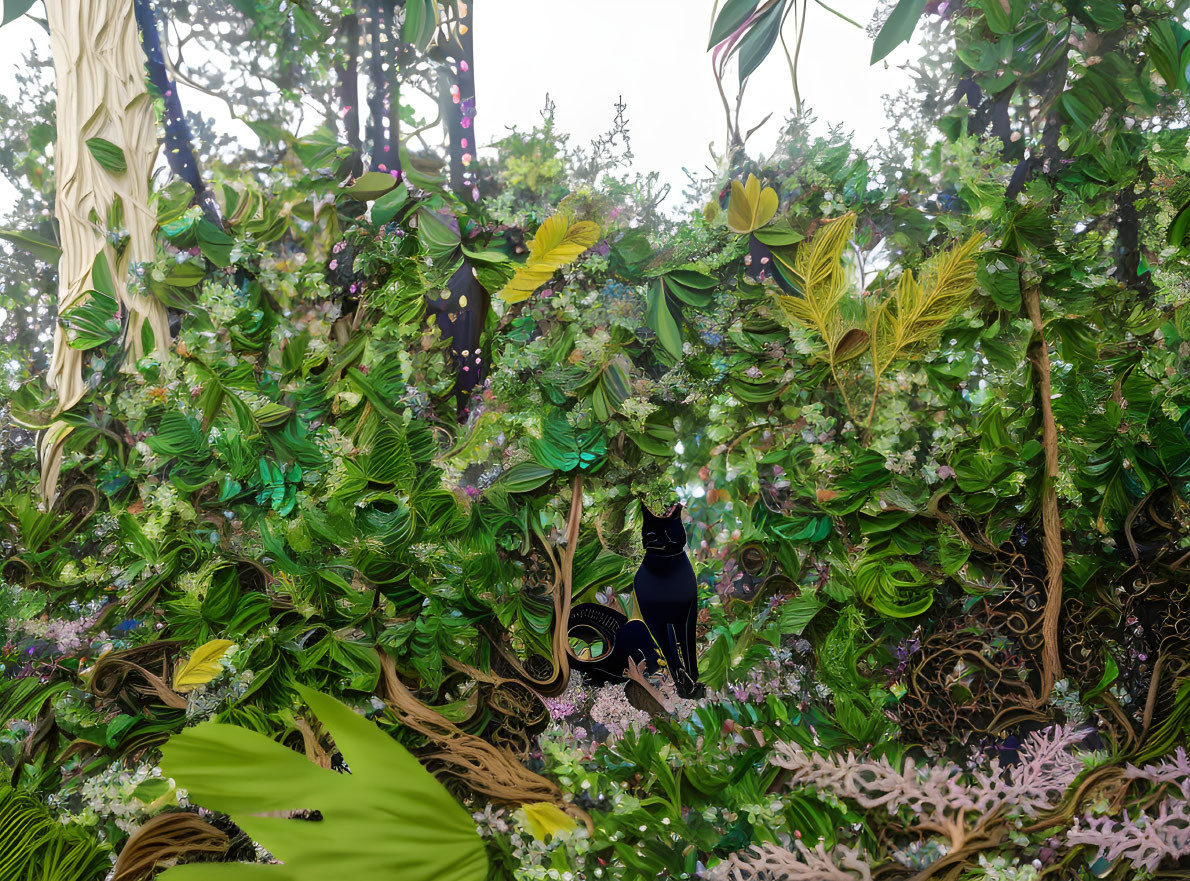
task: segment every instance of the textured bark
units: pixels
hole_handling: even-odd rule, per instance
[[[346,62],[336,70],[339,84],[339,94],[346,139],[355,152],[350,162],[350,171],[358,176],[362,171],[362,146],[360,134],[359,96],[358,85],[358,63],[360,36],[359,17],[354,13],[343,17],[339,31]]]
[[[368,42],[370,49],[369,77],[371,88],[367,126],[367,135],[372,145],[370,170],[380,170],[381,164],[387,169],[386,154],[384,150],[387,140],[385,129],[386,120],[385,103],[388,92],[387,80],[383,68],[384,54],[381,43],[383,7],[381,0],[373,0],[364,7],[368,18]]]
[[[135,12],[145,58],[149,82],[161,97],[164,105],[164,146],[171,171],[190,186],[194,192],[196,204],[200,205],[206,218],[217,226],[221,224],[219,209],[213,195],[203,179],[193,146],[191,131],[183,111],[176,85],[169,75],[165,65],[154,11],[151,0],[135,0]]]
[[[144,323],[153,330],[156,348],[165,349],[170,339],[166,310],[160,302],[145,294],[129,293],[126,280],[130,263],[153,259],[155,216],[149,200],[149,180],[158,147],[152,100],[144,85],[144,63],[133,6],[128,0],[46,0],[57,86],[57,138],[54,153],[60,245],[58,312],[83,302],[92,287],[92,268],[98,253],[105,253],[112,271],[118,300],[127,314],[126,365],[134,365],[144,354],[141,342]],[[58,394],[57,414],[75,406],[87,390],[82,375],[83,353],[68,347],[62,327],[56,327],[48,383]],[[40,442],[41,493],[48,504],[55,497],[63,442],[70,428],[59,421],[48,429]],[[99,136],[123,148],[127,170],[118,174],[104,170],[91,154],[85,142]],[[103,224],[117,199],[122,201],[128,245],[119,255],[106,239]]]
[[[453,87],[449,104],[448,127],[450,146],[450,184],[453,191],[463,199],[472,201],[478,198],[474,173],[469,170],[475,156],[476,142],[474,119],[476,109],[475,94],[472,10],[470,2],[459,2],[460,18],[447,51],[454,59],[451,80]]]
[[[396,9],[403,6],[403,0],[386,0],[387,32],[387,41],[384,45],[385,57],[388,66],[386,87],[388,128],[385,147],[386,162],[390,171],[395,170],[400,171],[402,167],[399,150],[400,142],[400,94],[399,61],[401,53],[401,41],[400,26],[397,20]]]
[[[1061,531],[1061,523],[1054,483],[1059,475],[1057,430],[1052,403],[1051,366],[1040,306],[1040,291],[1037,285],[1029,285],[1025,291],[1025,304],[1035,332],[1035,340],[1030,352],[1037,381],[1040,400],[1045,458],[1045,481],[1041,498],[1044,558],[1046,569],[1046,603],[1043,611],[1042,686],[1038,693],[1040,700],[1047,700],[1054,684],[1061,676],[1058,629],[1062,605],[1064,556]]]

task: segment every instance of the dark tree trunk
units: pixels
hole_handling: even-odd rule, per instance
[[[383,68],[383,52],[380,38],[382,30],[382,7],[381,0],[371,0],[365,7],[368,17],[368,42],[370,51],[369,70],[369,78],[371,82],[371,93],[369,97],[369,114],[367,126],[367,135],[371,143],[371,170],[381,170],[381,166],[387,169],[384,148],[387,142],[385,131],[385,97],[387,93],[387,80]]]
[[[464,200],[473,201],[478,197],[475,174],[468,168],[473,164],[477,145],[474,118],[476,110],[473,53],[473,25],[472,2],[460,3],[463,13],[456,31],[457,41],[452,41],[448,49],[448,61],[453,57],[451,100],[449,105],[448,126],[450,149],[450,183],[452,190]]]
[[[151,0],[135,0],[135,15],[146,60],[147,73],[151,86],[163,99],[165,112],[164,141],[167,160],[172,171],[193,189],[196,203],[201,206],[204,216],[214,224],[221,225],[220,213],[213,195],[204,182],[193,147],[191,133],[182,108],[175,84],[169,76],[165,65],[154,11]]]
[[[343,125],[347,142],[355,152],[349,163],[348,169],[352,174],[359,175],[363,167],[363,154],[360,133],[359,97],[358,86],[358,62],[360,35],[359,18],[355,13],[342,17],[340,28],[340,35],[346,59],[345,63],[337,69],[340,99],[343,115]]]
[[[400,95],[399,60],[402,54],[400,28],[397,22],[396,9],[404,7],[404,0],[387,0],[388,41],[386,45],[386,57],[388,68],[387,96],[388,100],[388,129],[386,145],[389,171],[402,169],[399,150],[400,140]]]

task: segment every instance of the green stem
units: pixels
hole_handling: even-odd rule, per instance
[[[849,418],[853,424],[858,424],[855,411],[847,394],[845,387],[838,374],[836,366],[833,362],[830,365],[832,376],[844,402]]]

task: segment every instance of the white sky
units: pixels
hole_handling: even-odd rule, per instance
[[[637,172],[657,171],[674,190],[668,204],[675,205],[686,180],[683,166],[696,172],[713,163],[708,145],[723,151],[726,123],[706,50],[713,0],[601,0],[581,6],[573,0],[475,0],[476,129],[481,145],[502,136],[509,125],[527,129],[539,122],[547,91],[556,105],[557,129],[572,134],[571,145],[585,145],[611,126],[617,97],[625,101]],[[884,63],[869,67],[871,43],[867,35],[811,1],[799,66],[799,87],[821,130],[838,123],[855,133],[857,146],[871,144],[886,132],[883,96],[903,89],[909,78],[898,67],[912,51],[903,46]],[[787,63],[779,43],[751,78],[741,112],[741,128],[746,131],[773,110],[773,116],[748,143],[749,154],[761,157],[770,151],[783,120],[791,114],[794,101]],[[26,17],[0,30],[0,90],[15,93],[14,73],[31,40],[48,49],[48,36]],[[179,90],[184,108],[214,117],[218,126],[251,138],[246,126],[229,118],[220,101],[184,86]],[[875,10],[876,0],[839,0],[835,8],[866,26]],[[14,191],[0,179],[0,213],[5,215]],[[792,51],[795,34],[791,16],[785,35]],[[734,59],[726,91],[734,99]]]

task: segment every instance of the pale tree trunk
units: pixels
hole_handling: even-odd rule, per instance
[[[129,317],[125,339],[125,365],[130,368],[143,355],[142,326],[149,323],[157,350],[166,350],[170,339],[165,306],[146,294],[129,292],[126,281],[130,263],[149,261],[154,257],[155,216],[150,201],[149,180],[158,149],[154,112],[144,79],[144,62],[132,0],[46,0],[57,86],[57,139],[53,153],[57,192],[56,207],[62,253],[59,265],[58,313],[83,301],[93,287],[92,270],[97,254],[104,251],[112,271],[118,301]],[[83,353],[68,346],[61,325],[56,328],[48,382],[58,393],[57,414],[75,406],[87,389],[82,375]],[[47,505],[56,495],[63,443],[71,428],[59,421],[49,428],[40,442],[41,492]],[[98,136],[122,148],[128,169],[120,174],[107,171],[95,160],[85,142]],[[117,198],[121,201],[128,244],[119,255],[106,237],[106,221]]]

